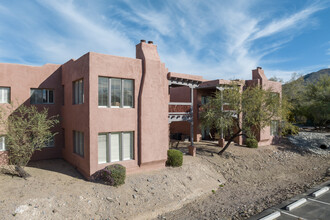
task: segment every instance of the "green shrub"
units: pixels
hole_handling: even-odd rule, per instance
[[[288,125],[281,129],[283,130],[281,132],[282,136],[292,135],[295,135],[299,133],[299,127],[291,124],[292,125]]]
[[[183,160],[183,156],[182,152],[178,150],[171,149],[167,151],[168,158],[166,164],[167,166],[171,166],[176,167],[182,166]]]
[[[257,148],[258,146],[258,141],[254,138],[248,138],[247,137],[246,142],[247,147],[252,148]]]
[[[96,172],[91,176],[91,181],[100,182],[104,183],[105,184],[113,186],[117,186],[121,185],[125,183],[126,173],[126,168],[123,166],[119,164],[114,164],[108,166],[103,169]]]

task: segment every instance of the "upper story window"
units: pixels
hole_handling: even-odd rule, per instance
[[[103,107],[122,108],[133,108],[134,106],[134,80],[126,79],[113,78],[103,77],[99,77],[98,80],[98,105]]]
[[[31,89],[31,94],[30,103],[33,104],[54,104],[54,90],[48,89]]]
[[[5,136],[0,136],[0,151],[5,151],[6,149],[5,140]]]
[[[9,103],[10,101],[10,88],[8,87],[0,87],[0,103]]]
[[[73,104],[83,104],[84,102],[84,88],[83,79],[79,79],[81,80],[78,80],[74,82],[73,83]]]

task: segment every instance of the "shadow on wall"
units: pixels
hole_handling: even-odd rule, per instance
[[[16,71],[11,74],[7,74],[12,77],[8,77],[8,82],[2,82],[7,86],[11,88],[11,96],[10,98],[14,105],[15,109],[23,105],[27,106],[31,106],[31,89],[48,89],[54,91],[53,95],[54,103],[52,104],[34,104],[38,110],[42,110],[44,108],[48,108],[48,116],[53,116],[57,115],[60,116],[63,100],[62,76],[61,67],[55,69],[51,68],[49,70],[46,64],[37,69],[37,72],[35,71],[36,67],[32,67],[19,66],[19,68],[25,69],[24,74],[28,74],[35,75],[43,72],[44,70],[49,72],[49,76],[41,82],[35,79],[28,79],[23,82],[23,85],[11,84],[9,82],[15,82],[15,78],[24,76],[20,71]],[[31,160],[40,160],[57,158],[61,158],[61,153],[63,145],[63,131],[61,127],[61,118],[59,117],[60,122],[53,128],[52,127],[52,132],[57,133],[55,137],[55,142],[53,147],[47,147],[40,151],[36,151],[32,156]],[[0,152],[0,165],[8,163],[8,152]],[[16,99],[17,100],[21,100],[27,96],[26,92],[30,98],[21,103],[17,103]],[[52,171],[63,173],[59,168],[62,166],[58,166]],[[48,169],[47,165],[38,167],[42,169],[44,168]],[[21,94],[23,89],[25,94]],[[2,106],[5,108],[7,106]]]

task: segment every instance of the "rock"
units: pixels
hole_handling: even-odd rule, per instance
[[[136,199],[138,197],[134,194],[132,195],[133,199]]]
[[[330,166],[327,170],[326,176],[330,176]]]
[[[135,187],[134,190],[135,192],[139,192],[138,191]]]
[[[52,213],[56,213],[57,211],[58,210],[54,209],[53,208]]]
[[[22,205],[20,206],[15,209],[15,214],[20,214],[24,212],[30,208],[26,205]]]
[[[106,197],[106,201],[107,200],[110,202],[115,202],[115,200],[114,199],[110,197]]]

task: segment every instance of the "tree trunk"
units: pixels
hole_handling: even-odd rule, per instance
[[[28,177],[32,176],[26,172],[23,168],[17,165],[15,167],[15,171],[17,172],[19,176],[25,179]]]
[[[238,131],[238,132],[231,137],[230,138],[229,140],[223,149],[219,152],[218,151],[218,155],[222,155],[229,146],[234,139],[239,136],[240,136],[240,134],[241,130]]]

